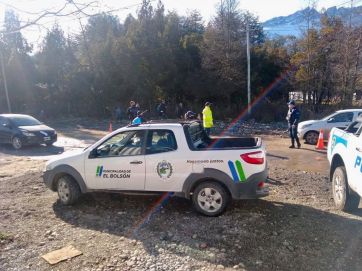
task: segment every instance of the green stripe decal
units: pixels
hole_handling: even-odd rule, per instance
[[[235,160],[236,167],[239,174],[240,180],[240,182],[244,182],[246,178],[245,177],[244,171],[242,166],[241,162],[237,160],[236,162]]]
[[[98,176],[100,170],[100,166],[98,166],[96,172],[96,176]]]

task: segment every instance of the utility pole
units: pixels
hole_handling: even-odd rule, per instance
[[[248,99],[248,115],[252,114],[251,113],[251,106],[250,108],[251,102],[251,93],[250,76],[250,46],[249,29],[249,23],[247,19],[246,27],[246,31],[247,49],[247,81]]]
[[[11,113],[11,106],[9,98],[7,84],[5,71],[4,64],[4,59],[1,47],[0,49],[0,58],[2,74],[3,81],[4,87],[5,92],[7,101],[8,109],[8,113]]]

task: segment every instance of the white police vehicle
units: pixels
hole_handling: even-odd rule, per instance
[[[346,211],[350,211],[358,208],[362,191],[362,117],[359,117],[356,121],[351,124],[347,129],[343,130],[336,128],[332,129],[328,145],[328,159],[330,163],[330,179],[332,183],[333,196],[336,207],[341,210]]]
[[[268,195],[268,191],[264,184],[267,178],[267,167],[264,147],[260,138],[256,137],[240,138],[209,138],[198,121],[178,123],[148,123],[121,128],[106,136],[91,146],[83,150],[71,153],[67,153],[47,163],[43,178],[46,185],[52,190],[58,192],[60,201],[64,204],[74,204],[82,193],[99,191],[120,192],[174,192],[176,196],[181,196],[192,200],[196,210],[205,215],[214,216],[221,214],[225,209],[230,199],[252,199]]]

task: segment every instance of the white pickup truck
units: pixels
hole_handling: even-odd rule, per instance
[[[266,154],[260,138],[256,137],[240,138],[209,138],[198,121],[180,123],[148,123],[121,128],[111,133],[86,149],[64,154],[54,160],[47,162],[43,177],[45,184],[52,190],[58,192],[60,202],[67,205],[75,202],[82,193],[102,191],[130,193],[151,192],[173,192],[177,196],[181,196],[192,200],[197,211],[208,216],[215,216],[221,214],[225,209],[230,199],[252,199],[268,195],[268,189],[264,186],[267,176]]]
[[[340,210],[347,211],[351,211],[358,208],[360,200],[360,196],[362,195],[362,134],[362,119],[360,116],[356,121],[351,124],[344,130],[334,128],[331,130],[327,153],[330,164],[330,178],[332,185],[333,196],[336,207]]]

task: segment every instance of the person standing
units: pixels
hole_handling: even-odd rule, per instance
[[[165,100],[162,100],[160,104],[157,107],[157,111],[159,115],[160,119],[163,119],[167,118],[166,115],[166,107],[167,109],[166,105]]]
[[[302,147],[297,134],[299,119],[300,121],[300,112],[298,108],[296,107],[295,102],[294,100],[290,100],[288,103],[288,111],[286,119],[287,119],[288,123],[288,127],[292,145],[288,147],[291,148],[295,148],[295,142],[297,143],[297,147],[299,148]]]
[[[211,109],[211,105],[213,105],[209,102],[207,102],[206,101],[205,106],[202,112],[203,118],[203,125],[206,132],[209,137],[211,130],[211,129],[213,126],[213,117]]]
[[[177,104],[176,107],[175,113],[176,113],[177,118],[182,119],[184,116],[184,110],[183,103],[181,102]]]
[[[118,105],[117,107],[116,105],[115,111],[116,121],[120,122],[122,119],[122,110],[120,105]]]
[[[136,107],[136,103],[134,101],[130,101],[130,106],[127,110],[127,113],[129,121],[132,122],[137,116],[137,112],[140,110]]]

